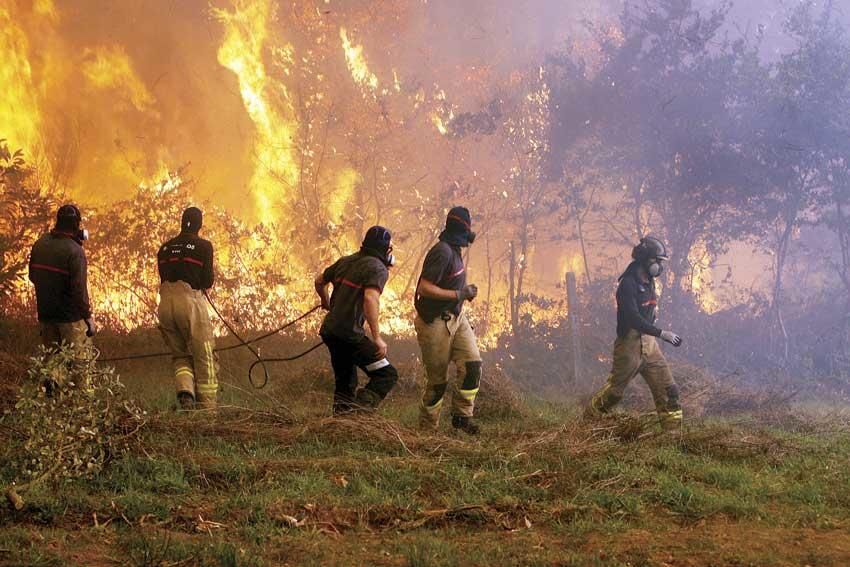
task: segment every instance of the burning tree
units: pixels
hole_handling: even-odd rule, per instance
[[[21,291],[21,281],[26,271],[29,247],[47,226],[54,213],[54,201],[37,182],[36,170],[26,165],[22,150],[10,151],[5,139],[0,139],[0,306],[9,307],[9,300]]]

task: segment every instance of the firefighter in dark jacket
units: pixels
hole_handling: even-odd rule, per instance
[[[217,373],[217,364],[214,353],[215,342],[205,294],[214,284],[213,245],[198,235],[203,223],[203,212],[194,206],[184,210],[181,221],[181,232],[159,248],[157,257],[160,279],[159,328],[166,343],[172,352],[173,366],[176,381],[178,403],[182,409],[202,408],[211,409],[216,407],[218,390]]]
[[[588,417],[608,413],[622,398],[626,387],[637,374],[641,374],[648,385],[654,400],[660,424],[664,430],[679,429],[683,416],[679,400],[679,392],[667,362],[656,341],[657,337],[677,347],[681,345],[681,337],[669,331],[663,331],[655,325],[657,301],[654,279],[662,274],[668,255],[662,241],[650,236],[642,239],[632,252],[633,261],[621,276],[616,296],[617,304],[617,336],[613,351],[613,365],[606,384],[592,399],[587,411]]]
[[[479,390],[482,363],[473,329],[463,310],[463,305],[477,296],[477,286],[467,284],[466,271],[461,250],[474,242],[475,234],[471,229],[471,215],[465,207],[455,207],[449,211],[444,230],[425,258],[415,297],[416,317],[414,323],[426,373],[426,384],[420,408],[420,426],[431,430],[438,427],[443,400],[447,387],[449,365],[454,364],[457,370],[451,403],[452,426],[469,434],[478,434],[479,428],[472,420],[475,399]]]
[[[87,232],[81,229],[81,212],[75,205],[67,204],[58,208],[55,228],[39,239],[32,247],[29,264],[29,278],[35,285],[38,318],[43,345],[54,349],[63,342],[72,348],[77,358],[81,360],[90,356],[91,338],[96,331],[92,316],[87,286],[87,262],[83,244],[87,237]],[[49,391],[53,384],[46,384]]]
[[[320,330],[320,334],[330,353],[335,379],[333,414],[339,415],[355,411],[373,411],[397,382],[398,374],[387,358],[387,345],[380,334],[380,297],[388,278],[388,269],[393,263],[391,233],[380,225],[368,229],[359,252],[339,259],[315,278],[315,288],[321,300],[322,307],[328,311]],[[369,378],[369,382],[358,390],[358,366]],[[364,322],[369,324],[369,336],[365,333]],[[333,284],[333,294],[328,297],[328,287]]]

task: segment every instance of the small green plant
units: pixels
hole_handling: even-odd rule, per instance
[[[18,402],[3,418],[17,433],[9,464],[20,484],[9,489],[6,496],[17,509],[24,507],[19,493],[39,483],[50,480],[90,478],[99,473],[108,462],[127,453],[145,422],[145,413],[135,402],[124,395],[122,384],[112,368],[99,366],[94,357],[82,358],[70,347],[64,345],[56,351],[44,348],[33,359]]]

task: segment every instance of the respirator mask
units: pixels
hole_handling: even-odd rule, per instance
[[[89,239],[89,233],[87,229],[80,228],[82,217],[79,208],[72,204],[66,204],[59,208],[57,212],[57,227],[70,224],[75,227],[68,232],[72,238],[82,245],[85,241]]]
[[[383,227],[377,225],[370,228],[367,232],[362,244],[362,249],[369,252],[372,255],[378,258],[388,267],[392,267],[395,263],[395,258],[393,254],[392,240],[390,231]]]
[[[645,266],[648,274],[650,277],[655,278],[659,277],[664,271],[665,268],[663,260],[652,258]]]

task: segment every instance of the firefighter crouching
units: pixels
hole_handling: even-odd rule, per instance
[[[75,205],[67,204],[58,208],[55,227],[47,234],[41,237],[32,247],[29,264],[29,278],[35,286],[38,318],[42,343],[53,350],[63,343],[71,347],[76,359],[82,361],[91,357],[91,339],[96,331],[92,317],[87,286],[87,260],[82,244],[87,238],[87,232],[81,229],[81,212]],[[53,393],[54,383],[48,380],[44,385],[49,396]]]
[[[380,296],[388,279],[388,269],[393,263],[391,233],[379,225],[368,230],[359,252],[339,259],[316,277],[314,283],[323,308],[328,311],[320,330],[320,334],[330,353],[335,379],[333,414],[340,415],[356,411],[374,411],[398,380],[398,372],[387,359],[387,345],[379,332]],[[369,382],[358,390],[358,366],[369,378]],[[363,326],[368,321],[371,338],[367,336]],[[333,284],[333,294],[328,298],[328,287]]]
[[[482,364],[473,329],[463,311],[463,302],[473,300],[477,295],[477,287],[466,283],[466,270],[460,250],[474,242],[475,234],[471,229],[471,215],[465,207],[454,207],[449,213],[438,243],[432,247],[425,259],[416,292],[415,307],[417,313],[414,323],[426,373],[426,385],[420,408],[420,427],[433,430],[438,427],[443,399],[447,388],[449,363],[455,363],[457,374],[451,401],[452,426],[474,436],[480,429],[472,420],[475,399],[479,389]]]
[[[680,428],[683,416],[679,400],[679,392],[667,362],[656,340],[656,336],[677,347],[681,345],[681,337],[669,331],[663,331],[655,326],[657,300],[654,279],[662,274],[668,255],[662,241],[652,237],[645,237],[632,251],[633,261],[621,276],[616,296],[617,304],[617,336],[613,351],[613,365],[606,384],[592,399],[586,413],[589,418],[607,413],[620,402],[627,386],[637,374],[641,374],[649,387],[655,403],[660,424],[666,431]]]
[[[203,223],[203,212],[194,206],[184,211],[181,221],[181,232],[159,248],[157,257],[160,279],[159,328],[166,344],[172,352],[173,367],[177,386],[177,398],[181,410],[194,408],[211,409],[216,407],[218,388],[214,336],[211,322],[204,293],[214,285],[213,245],[198,235]]]

